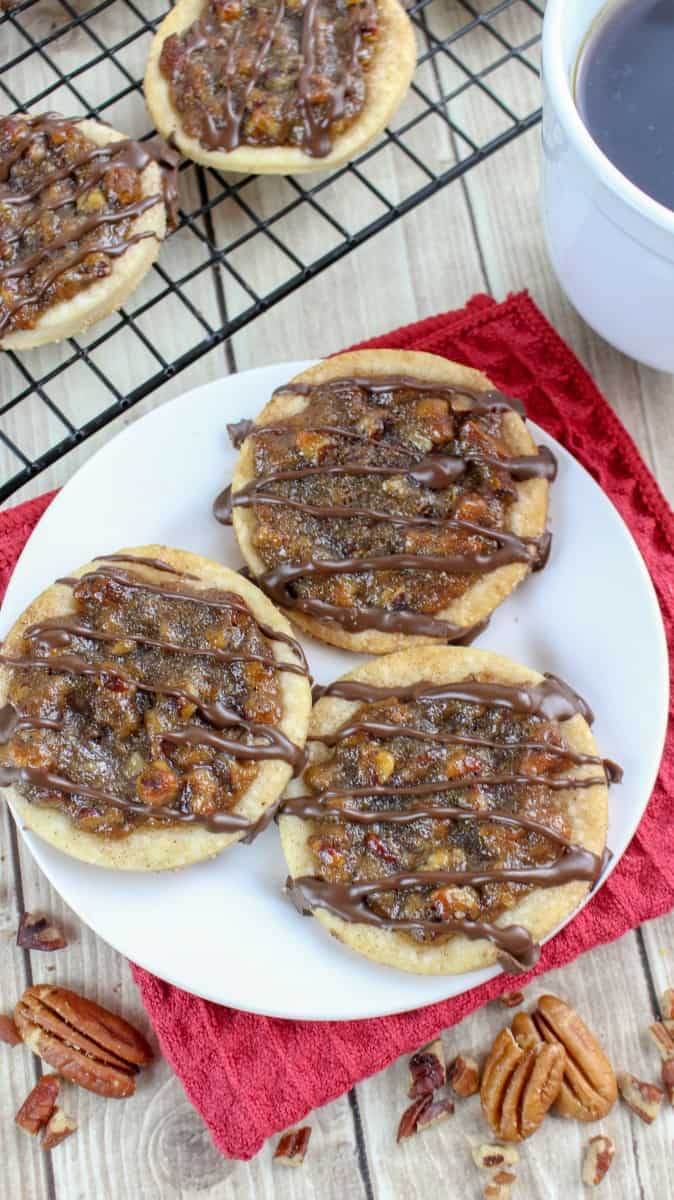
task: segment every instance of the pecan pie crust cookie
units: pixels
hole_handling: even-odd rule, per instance
[[[73,336],[117,309],[137,286],[156,258],[167,229],[167,177],[152,150],[95,120],[18,114],[0,120],[0,349],[25,349]]]
[[[172,868],[212,857],[233,842],[251,837],[267,824],[292,773],[301,768],[311,703],[306,660],[288,625],[263,594],[237,573],[198,555],[162,546],[143,546],[102,557],[49,586],[20,616],[0,649],[0,785],[5,785],[22,824],[62,851],[99,866],[142,870]]]
[[[416,46],[412,23],[397,0],[362,0],[361,7],[371,8],[374,43],[364,73],[357,58],[369,36],[355,25],[354,40],[335,79],[324,73],[335,68],[333,46],[325,54],[326,62],[317,61],[318,44],[325,36],[318,27],[320,0],[280,4],[270,15],[270,30],[261,36],[252,35],[251,45],[231,44],[221,72],[208,79],[208,67],[201,64],[193,79],[183,85],[183,97],[201,117],[201,137],[189,132],[172,96],[174,69],[172,48],[181,37],[190,36],[200,54],[203,47],[203,21],[235,29],[247,15],[242,0],[180,0],[161,24],[151,45],[144,83],[147,105],[159,131],[187,157],[214,168],[241,172],[283,174],[330,169],[353,158],[381,132],[407,93],[416,63]],[[273,63],[272,88],[265,90],[257,76],[264,68],[266,54],[279,54],[277,23],[294,20],[301,12],[303,16],[298,45],[287,50],[288,62]],[[280,85],[297,111],[279,122],[278,96]],[[277,142],[289,125],[291,138],[302,128],[299,144]],[[214,102],[216,94],[222,111],[211,114],[202,104]],[[359,93],[359,104],[348,110],[355,80]],[[347,21],[351,12],[357,16],[358,4],[342,4]],[[296,77],[296,90],[283,83],[284,71],[286,79]],[[264,114],[264,103],[277,104],[274,113]],[[337,114],[337,123],[323,117],[326,110]],[[240,95],[234,90],[244,79],[245,85]],[[252,59],[244,68],[242,54]],[[253,17],[259,18],[260,5],[256,5]],[[165,49],[168,38],[176,39]],[[250,95],[260,90],[260,98]]]
[[[463,640],[475,636],[491,613],[529,573],[545,564],[550,537],[546,532],[549,483],[555,472],[554,458],[534,442],[514,401],[494,390],[485,374],[428,353],[388,350],[364,350],[342,354],[319,363],[277,390],[251,427],[236,464],[230,493],[216,511],[221,521],[232,521],[237,541],[254,579],[303,631],[334,645],[362,653],[385,653],[408,646]],[[334,381],[370,386],[381,391],[388,381],[406,394],[396,413],[377,404],[377,394],[358,397],[355,408],[328,409],[328,418],[311,419],[316,405],[327,402],[318,386]],[[294,478],[273,480],[274,467],[261,469],[269,487],[260,485],[255,455],[266,431],[270,454],[297,425],[298,438],[285,454]],[[340,488],[326,503],[324,492],[296,499],[306,480],[312,486]],[[294,555],[281,530],[288,526],[298,542],[312,542]],[[362,524],[357,552],[347,550],[354,529],[358,513]],[[348,555],[352,552],[351,578],[362,582],[346,594]],[[290,577],[288,566],[304,559],[317,561]],[[356,559],[367,559],[371,577],[357,570]],[[473,470],[498,471],[499,475],[471,479]],[[332,577],[319,561],[339,560]],[[333,465],[356,458],[355,472]],[[467,460],[482,455],[489,467],[472,466]],[[291,496],[292,509],[267,496]],[[370,480],[364,463],[378,463]]]
[[[282,844],[290,872],[288,887],[299,911],[313,914],[340,941],[377,962],[423,975],[468,972],[500,961],[523,970],[537,960],[537,943],[575,909],[602,871],[607,827],[607,782],[621,778],[618,767],[600,758],[588,722],[592,717],[584,702],[566,685],[489,651],[428,647],[375,659],[326,688],[314,708],[308,737],[309,767],[289,785],[279,821]]]

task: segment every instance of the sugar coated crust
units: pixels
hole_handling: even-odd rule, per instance
[[[419,379],[482,391],[493,387],[486,374],[429,353],[394,350],[361,350],[338,355],[323,361],[294,377],[292,381],[321,382],[346,376],[408,375]],[[485,620],[530,571],[524,563],[512,563],[483,574],[459,597],[448,606],[432,615],[461,627],[469,627]],[[442,639],[399,633],[386,633],[376,630],[350,632],[334,621],[324,621],[294,610],[287,610],[288,617],[306,633],[338,647],[361,653],[382,654],[413,645],[442,644]],[[549,486],[545,479],[532,479],[516,484],[518,497],[508,510],[507,530],[521,536],[537,536],[545,532]],[[260,575],[266,568],[253,543],[257,518],[253,508],[233,507],[233,527],[241,552],[254,575]],[[280,391],[267,404],[256,419],[256,426],[279,422],[304,410],[310,402],[310,398]],[[504,421],[508,452],[513,455],[536,454],[537,447],[522,418],[515,412],[507,412]],[[234,494],[255,478],[253,439],[248,437],[242,446],[233,475],[232,490]]]
[[[497,959],[497,948],[487,939],[471,940],[457,933],[441,945],[415,943],[397,931],[349,922],[318,908],[314,916],[336,938],[373,961],[413,973],[436,975],[464,973],[492,965]],[[433,684],[459,681],[469,677],[513,684],[541,682],[543,675],[491,651],[454,647],[428,647],[400,652],[372,660],[342,678],[382,686],[410,685],[421,680]],[[577,907],[590,887],[587,882],[572,882],[548,888],[534,888],[496,922],[497,926],[523,925],[535,941],[540,941]],[[570,840],[600,855],[606,844],[608,812],[608,789],[606,783],[586,788],[572,788],[558,793],[561,802],[566,803],[571,821]],[[315,875],[315,861],[306,841],[316,823],[294,816],[282,816],[279,822],[282,845],[291,876]],[[308,733],[314,738],[333,733],[358,710],[360,704],[328,696],[315,704]],[[583,753],[598,754],[597,745],[586,721],[578,714],[561,726],[570,749]],[[574,766],[568,772],[570,779],[597,775],[597,766]],[[328,754],[320,742],[310,742],[312,762]],[[287,788],[287,795],[300,794],[305,790],[301,779],[296,779]]]
[[[78,830],[66,815],[55,809],[43,808],[24,799],[13,785],[5,789],[23,826],[30,829],[59,850],[90,863],[118,869],[141,870],[169,869],[212,858],[226,847],[245,836],[244,832],[212,833],[203,826],[140,828],[117,840]],[[124,548],[118,553],[159,559],[178,570],[198,576],[198,581],[188,580],[190,591],[216,588],[239,594],[255,617],[283,633],[292,633],[287,621],[256,587],[237,573],[209,559],[190,552],[159,545]],[[304,745],[311,708],[311,694],[308,678],[289,672],[278,672],[283,713],[277,728],[300,747]],[[279,760],[262,761],[252,783],[239,800],[233,811],[255,821],[279,798],[291,775],[291,766]],[[55,582],[32,602],[15,623],[4,642],[4,649],[9,652],[20,647],[23,630],[35,622],[73,612],[75,608],[71,588]],[[124,568],[151,582],[166,584],[166,575],[139,563],[134,565],[124,563]],[[270,642],[276,661],[297,662],[290,647],[283,641]],[[6,702],[12,668],[0,665],[0,706]],[[72,577],[79,577],[95,569],[101,563],[95,560],[72,572]]]

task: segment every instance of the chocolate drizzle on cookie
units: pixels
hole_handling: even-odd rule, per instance
[[[170,35],[164,42],[158,66],[168,85],[172,104],[180,114],[184,131],[208,150],[231,152],[241,145],[262,146],[296,146],[312,157],[323,158],[331,152],[336,134],[359,115],[365,103],[365,75],[377,29],[375,0],[358,0],[351,4],[338,0],[305,0],[303,7],[280,0],[258,0],[254,5],[247,0],[207,0],[202,14],[183,32]]]
[[[552,741],[550,725],[567,721],[580,714],[589,724],[593,714],[584,700],[559,678],[548,674],[538,683],[504,684],[491,680],[468,679],[451,683],[382,687],[347,678],[320,690],[320,695],[348,701],[362,706],[332,734],[314,734],[310,740],[342,755],[348,765],[366,741],[384,749],[395,739],[401,760],[389,758],[393,781],[355,786],[330,783],[313,792],[289,796],[281,805],[281,814],[315,822],[325,830],[335,823],[337,852],[349,853],[341,827],[371,829],[375,850],[389,866],[389,873],[372,878],[373,866],[360,878],[305,876],[288,880],[288,890],[299,911],[308,915],[318,907],[350,922],[405,932],[419,939],[452,933],[490,940],[509,963],[525,969],[535,964],[539,952],[526,928],[504,925],[505,912],[487,921],[471,899],[498,884],[548,888],[578,881],[596,884],[608,861],[608,854],[597,855],[568,839],[560,829],[536,816],[535,799],[544,790],[552,793],[600,786],[619,781],[623,772],[609,760],[571,750],[561,736]],[[397,849],[408,850],[414,827],[422,840],[434,823],[457,830],[450,844],[471,855],[480,845],[479,828],[511,830],[516,840],[530,834],[534,845],[550,846],[544,860],[523,861],[514,855],[517,843],[494,865],[490,865],[488,852],[479,851],[484,862],[434,869],[398,870]],[[461,748],[475,756],[465,773],[429,782],[396,783],[399,770],[405,778],[406,755],[426,754],[431,746]],[[493,718],[504,717],[545,722],[541,739],[515,737],[518,726],[500,726],[508,732],[505,738],[479,736],[472,728],[471,715]],[[529,771],[481,767],[478,755],[488,755],[487,762],[521,752],[548,767]],[[431,903],[417,913],[405,913],[406,898],[429,894]],[[322,842],[315,852],[329,863],[335,850]],[[474,800],[451,802],[443,798],[447,792],[472,795]],[[442,729],[443,713],[454,713],[454,729]],[[396,704],[395,720],[385,718],[390,704]],[[584,768],[583,773],[566,774],[569,765]],[[414,705],[412,720],[399,706]],[[391,841],[390,833],[397,828],[402,842]],[[388,908],[371,906],[388,896]],[[535,791],[522,803],[524,789]],[[462,902],[453,909],[452,894]],[[317,770],[327,761],[319,755]],[[460,706],[442,710],[444,704]]]
[[[140,820],[204,826],[215,833],[246,831],[249,839],[268,824],[268,813],[257,823],[238,813],[208,803],[229,760],[243,765],[273,760],[287,763],[297,775],[306,763],[305,752],[269,721],[247,716],[254,695],[245,672],[249,666],[269,681],[269,671],[307,675],[306,658],[296,640],[258,620],[240,595],[216,589],[191,590],[188,583],[199,578],[157,559],[129,554],[107,555],[98,562],[137,564],[177,577],[174,584],[155,583],[131,571],[104,565],[80,577],[57,581],[71,588],[85,612],[47,618],[23,630],[25,651],[0,653],[0,663],[13,669],[9,700],[0,711],[0,744],[8,749],[0,761],[0,786],[15,784],[33,800],[69,798],[77,805],[121,812],[127,833]],[[88,747],[61,755],[59,765],[33,754],[31,744],[15,740],[23,731],[45,730],[76,738],[77,713],[94,713],[88,737],[101,740],[102,761],[106,761],[106,740],[116,721],[100,708],[110,690],[135,705],[128,722],[128,730],[117,743],[105,784],[87,766]],[[135,595],[138,611],[158,602],[155,619],[160,629],[156,636],[114,617],[111,627],[102,628],[92,619],[92,612],[105,614],[107,589],[113,588],[116,600]],[[80,692],[71,684],[67,699],[57,689],[53,699],[39,700],[36,710],[34,690],[23,682],[23,672],[45,671],[51,678],[92,680],[93,693]],[[132,753],[156,745],[139,767],[141,793],[120,787],[120,748],[138,727],[143,737]],[[229,616],[233,636],[239,630],[240,646],[229,649],[208,642],[209,632],[220,642],[224,636],[211,620],[219,611]],[[263,647],[268,640],[288,644],[296,661],[280,661]],[[160,632],[163,625],[171,625],[171,609],[164,602],[176,601],[175,622],[187,638],[181,642]],[[156,677],[157,665],[166,654],[178,663],[166,681]],[[218,679],[213,697],[214,678],[206,667],[212,659],[236,674]],[[73,778],[62,768],[67,759],[84,764],[83,778]],[[191,681],[202,676],[212,695],[204,699]],[[276,703],[277,687],[266,691],[261,713]],[[193,759],[172,761],[171,749],[195,753]],[[46,718],[40,707],[62,707],[58,719]],[[176,701],[161,716],[157,707],[163,700]],[[192,663],[190,683],[179,682]],[[162,802],[163,790],[168,786],[170,802]],[[194,790],[207,774],[207,788]],[[96,650],[100,644],[110,646],[109,654]],[[230,781],[223,794],[238,790]],[[143,788],[151,795],[152,803],[145,802]],[[148,698],[138,706],[135,696]],[[22,696],[29,711],[20,708]]]
[[[429,604],[416,605],[404,596],[407,579],[413,592],[415,575],[436,573],[442,582],[453,576],[454,593],[460,595],[476,577],[517,562],[533,570],[543,569],[549,557],[551,534],[528,537],[503,527],[505,507],[518,499],[517,484],[534,479],[554,481],[557,461],[546,446],[529,455],[509,456],[489,450],[495,439],[478,425],[473,438],[487,443],[488,449],[468,450],[458,445],[466,423],[521,409],[520,403],[496,390],[480,392],[400,375],[344,377],[316,385],[302,380],[279,387],[275,393],[327,398],[333,409],[345,405],[354,394],[364,397],[380,421],[379,441],[351,425],[318,421],[310,406],[284,421],[256,426],[245,420],[229,428],[236,449],[249,437],[255,438],[255,448],[269,444],[271,456],[279,445],[279,469],[264,470],[234,494],[228,486],[214,502],[214,515],[222,524],[231,524],[233,508],[260,510],[275,508],[282,523],[290,510],[314,522],[334,523],[315,550],[296,552],[286,544],[279,559],[256,577],[256,582],[277,605],[325,621],[335,622],[351,633],[369,630],[434,637],[465,643],[483,627],[458,626],[436,615]],[[402,392],[448,402],[452,435],[420,456],[411,445],[380,426],[389,416],[376,408],[377,398]],[[363,603],[360,597],[339,603],[317,590],[314,581],[331,581],[342,575],[363,580],[383,572],[401,582],[404,600],[387,605]],[[336,522],[355,522],[351,529],[380,526],[379,544],[386,538],[382,527],[389,526],[391,543],[426,542],[419,550],[398,549],[370,554],[362,543],[356,553],[329,554]],[[454,513],[468,492],[474,506],[489,513],[489,503],[498,495],[500,526]],[[301,438],[319,444],[319,463],[288,466],[283,456],[295,456]],[[359,488],[368,490],[367,501],[336,502],[332,493],[345,488],[357,497]],[[433,540],[451,535],[458,544],[457,551],[433,552]],[[327,455],[346,456],[346,461],[320,460],[321,440],[327,444]],[[406,511],[397,511],[396,486],[403,487]],[[390,446],[390,461],[369,461]],[[450,492],[458,497],[449,511],[444,499]],[[414,486],[417,490],[412,512],[408,492]],[[392,481],[392,490],[373,481]]]
[[[78,129],[79,121],[50,114],[30,118],[22,114],[0,120],[0,244],[5,248],[0,267],[0,333],[32,326],[46,308],[73,295],[110,272],[110,260],[121,257],[133,244],[158,235],[152,230],[133,231],[139,216],[163,201],[171,225],[177,220],[176,152],[158,140],[142,143],[129,139],[97,145]],[[139,178],[152,161],[160,166],[163,193],[142,195]],[[124,180],[119,191],[106,187],[112,175]],[[55,164],[49,169],[50,155]]]

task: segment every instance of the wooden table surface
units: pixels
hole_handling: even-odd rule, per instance
[[[674,492],[673,378],[641,367],[613,350],[587,327],[565,301],[546,261],[539,214],[540,131],[534,129],[315,279],[208,356],[26,488],[17,500],[65,482],[79,463],[116,430],[170,396],[228,372],[279,360],[318,356],[403,323],[463,304],[476,291],[499,297],[525,287],[584,362],[634,438],[670,500]],[[272,1165],[272,1143],[250,1163],[228,1162],[216,1152],[201,1121],[184,1096],[181,1086],[161,1057],[142,1077],[134,1099],[108,1102],[66,1084],[64,1104],[78,1119],[80,1131],[50,1156],[13,1125],[13,1114],[42,1070],[39,1061],[24,1050],[0,1047],[3,1083],[0,1092],[0,1195],[8,1200],[202,1200],[229,1197],[244,1200],[319,1198],[323,1200],[470,1198],[481,1195],[469,1145],[486,1137],[476,1098],[459,1104],[452,1120],[398,1147],[393,1137],[406,1094],[406,1065],[402,1060],[310,1117],[314,1135],[306,1165],[295,1172]],[[34,865],[5,810],[0,819],[0,1011],[10,1010],[24,987],[37,981],[60,982],[118,1010],[149,1030],[127,963],[70,912]],[[599,1034],[616,1066],[648,1079],[658,1079],[657,1054],[644,1035],[658,1011],[658,996],[674,979],[674,917],[664,917],[538,981],[529,993],[552,990],[569,999]],[[620,1103],[599,1128],[616,1139],[616,1160],[599,1193],[606,1200],[663,1200],[674,1195],[672,1171],[673,1110],[663,1111],[653,1126],[647,1128]],[[585,1194],[579,1177],[583,1144],[595,1128],[552,1119],[523,1147],[515,1196],[535,1200],[572,1200]],[[53,955],[17,950],[13,940],[22,910],[44,910],[64,923],[71,939],[68,949]],[[483,1054],[505,1019],[502,1007],[491,1005],[444,1034],[445,1052]],[[35,434],[30,412],[14,417],[25,446]],[[71,412],[86,401],[74,376],[68,387]],[[533,76],[520,97],[523,108],[537,101]],[[0,360],[0,394],[11,386],[9,368]],[[58,1],[42,0],[45,20]],[[103,65],[97,83],[103,96],[107,82]],[[448,139],[441,152],[449,158],[457,149]],[[200,303],[213,307],[216,297],[201,293]],[[508,18],[526,22],[516,4]],[[46,365],[53,350],[38,351]],[[446,0],[449,20],[455,0]]]

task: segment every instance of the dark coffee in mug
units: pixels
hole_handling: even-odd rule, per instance
[[[609,159],[631,182],[657,201],[674,211],[674,0],[620,0],[608,5],[593,28],[580,55],[576,78],[576,103],[583,121],[594,140]]]

